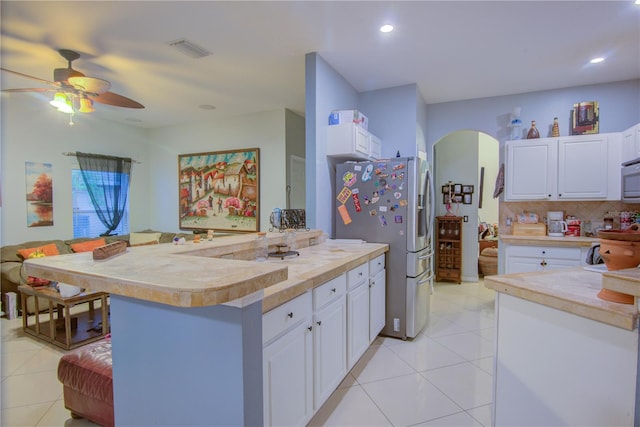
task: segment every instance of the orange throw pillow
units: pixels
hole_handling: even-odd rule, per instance
[[[24,260],[28,259],[31,254],[39,250],[45,255],[48,256],[59,255],[58,249],[55,243],[49,244],[33,248],[20,249],[16,251]]]
[[[99,239],[76,243],[70,245],[74,253],[83,252],[89,252],[98,247],[106,245],[106,241],[104,237]]]

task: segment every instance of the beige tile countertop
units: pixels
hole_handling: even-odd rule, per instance
[[[325,243],[309,246],[324,240],[321,230],[297,233],[300,256],[294,258],[274,259],[267,262],[249,261],[256,235],[252,234],[234,235],[205,240],[200,243],[187,242],[183,245],[165,244],[126,248],[126,252],[105,260],[94,261],[90,252],[32,259],[25,261],[25,274],[74,285],[94,291],[101,291],[164,304],[182,307],[208,306],[227,303],[264,289],[264,307],[274,307],[388,250],[388,245],[367,243]],[[283,233],[268,233],[270,248],[283,240]]]
[[[271,265],[288,265],[288,279],[265,289],[263,304],[263,312],[266,312],[311,289],[388,251],[388,245],[377,243],[334,243],[328,241],[325,243],[300,249],[300,257],[289,257],[284,260],[277,258],[271,258],[267,263]]]
[[[484,277],[485,286],[498,292],[504,293],[580,316],[632,331],[636,328],[638,316],[638,309],[636,305],[619,304],[602,300],[596,296],[603,286],[603,273],[588,271],[582,268],[572,268],[544,272],[520,273]]]
[[[589,247],[600,242],[598,237],[574,237],[570,236],[562,237],[536,236],[523,236],[503,235],[499,235],[499,240],[506,244],[523,245],[537,245],[554,246]]]

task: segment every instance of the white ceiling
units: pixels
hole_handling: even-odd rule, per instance
[[[288,108],[304,115],[305,99],[304,63],[306,53],[317,52],[359,92],[416,83],[427,104],[640,78],[640,7],[631,0],[621,1],[291,1],[280,2],[266,1],[174,1],[64,2],[1,1],[1,66],[51,81],[53,69],[67,66],[56,50],[62,48],[76,50],[83,56],[72,65],[89,76],[111,81],[111,91],[141,102],[147,107],[140,111],[96,104],[95,116],[148,128],[215,119],[252,112]],[[167,43],[184,37],[213,53],[202,59],[191,59],[169,47]],[[2,88],[43,87],[38,82],[1,72]],[[3,103],[17,97],[33,97],[33,102],[47,103],[44,94],[4,93]],[[384,35],[377,30],[382,23],[393,23],[396,31]],[[587,63],[592,56],[606,56],[606,62],[594,66]],[[202,104],[215,105],[215,110],[200,110]]]

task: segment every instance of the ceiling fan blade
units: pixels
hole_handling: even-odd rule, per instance
[[[32,76],[22,73],[4,68],[0,67],[0,70],[16,75],[27,78],[44,83],[50,85],[54,86],[58,86],[60,85],[55,82],[53,82],[36,77]]]
[[[102,79],[84,76],[80,77],[72,77],[68,78],[68,83],[78,90],[91,93],[100,94],[108,91],[111,86],[111,83],[107,81]]]
[[[55,92],[59,89],[47,88],[17,88],[15,89],[5,89],[1,91],[3,92]]]
[[[87,94],[88,98],[98,103],[121,107],[141,109],[146,107],[136,101],[115,93],[107,91],[96,95],[91,94]]]

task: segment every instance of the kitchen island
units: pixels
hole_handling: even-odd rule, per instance
[[[632,425],[639,420],[637,399],[638,357],[638,306],[602,301],[597,296],[603,285],[603,274],[581,268],[571,268],[552,271],[511,274],[485,277],[485,286],[496,291],[496,347],[494,365],[494,410],[493,419],[495,425],[592,425],[613,426]]]
[[[383,254],[389,248],[382,244],[317,244],[322,240],[320,231],[298,233],[300,257],[259,263],[248,259],[256,235],[238,235],[182,245],[168,244],[128,248],[126,253],[101,261],[93,261],[91,253],[71,254],[25,261],[26,274],[80,286],[90,290],[110,293],[115,421],[117,425],[263,425],[262,320],[263,309],[273,308],[346,271],[354,265]],[[282,238],[282,233],[270,233],[268,237],[272,246]]]

